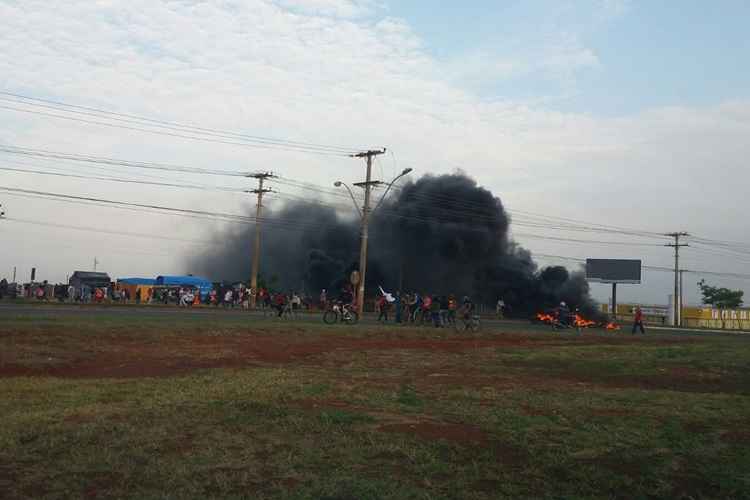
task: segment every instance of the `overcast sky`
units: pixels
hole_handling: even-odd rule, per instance
[[[654,232],[686,231],[707,239],[745,243],[732,249],[696,245],[683,251],[685,269],[750,274],[750,223],[745,210],[750,152],[750,31],[750,3],[743,1],[632,2],[627,0],[438,2],[423,0],[226,0],[218,2],[133,0],[68,0],[51,8],[47,0],[0,0],[0,91],[247,134],[350,147],[387,147],[391,153],[376,163],[375,175],[387,180],[408,165],[416,175],[463,170],[498,195],[509,209]],[[200,250],[216,228],[216,222],[0,194],[8,220],[0,222],[0,277],[11,277],[14,265],[23,281],[35,265],[41,279],[63,280],[75,269],[92,269],[94,257],[113,278],[187,272],[182,255]],[[272,170],[290,178],[328,186],[335,180],[358,181],[364,165],[356,160],[197,141],[66,120],[24,112],[7,100],[0,100],[0,144],[232,171]],[[73,179],[0,170],[0,186],[234,213],[246,212],[252,200],[248,195]],[[672,250],[661,246],[666,240],[516,226],[517,240],[538,255],[641,258],[650,266],[673,266]],[[672,280],[670,273],[646,271],[643,285],[621,286],[620,300],[666,304]],[[246,180],[138,170],[109,166],[106,175],[252,188]],[[103,176],[104,167],[42,160],[0,153],[0,166]],[[707,275],[707,281],[750,291],[750,281]],[[105,229],[100,233],[27,224],[21,220]],[[687,302],[697,302],[696,274],[686,278]],[[611,245],[541,239],[536,236],[631,243]],[[276,188],[286,195],[316,195],[281,185]],[[113,234],[117,231],[163,236],[159,239]],[[608,287],[594,286],[596,298],[607,300]],[[541,264],[573,263],[540,256]]]

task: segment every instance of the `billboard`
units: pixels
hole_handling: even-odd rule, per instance
[[[641,260],[613,259],[587,259],[586,264],[586,279],[591,282],[598,283],[610,283],[641,284]]]

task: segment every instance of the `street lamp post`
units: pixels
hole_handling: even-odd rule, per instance
[[[357,298],[357,307],[359,316],[362,317],[364,310],[365,286],[367,259],[369,224],[369,215],[379,208],[390,190],[397,180],[410,173],[413,169],[409,168],[405,169],[389,183],[385,192],[378,202],[374,209],[369,209],[370,201],[369,197],[371,185],[378,185],[383,183],[377,181],[373,182],[369,180],[370,164],[368,161],[368,180],[364,183],[355,184],[365,188],[365,197],[363,209],[361,211],[350,187],[341,181],[335,181],[334,186],[339,187],[344,186],[348,191],[361,218],[361,241],[359,271],[359,280]]]

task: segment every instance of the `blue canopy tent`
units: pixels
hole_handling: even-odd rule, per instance
[[[213,287],[213,283],[210,281],[204,278],[193,276],[157,276],[155,286],[175,286],[194,287],[198,289],[201,296],[202,300],[209,294]]]
[[[118,279],[117,282],[118,283],[126,285],[136,285],[136,286],[140,285],[151,286],[156,285],[156,279],[144,278],[124,278],[122,279]]]

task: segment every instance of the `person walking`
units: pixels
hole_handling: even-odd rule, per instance
[[[457,302],[453,294],[448,296],[447,323],[452,326],[455,326],[456,318],[456,312],[458,308],[457,306]]]
[[[439,318],[441,327],[446,327],[448,323],[448,316],[449,308],[450,304],[449,297],[445,295],[441,295],[438,300],[439,302]]]
[[[378,322],[388,322],[388,303],[384,295],[380,295],[377,300],[376,304],[379,312],[379,315],[377,319]]]
[[[292,292],[291,297],[291,306],[292,318],[296,319],[301,312],[302,306],[302,302],[301,298],[297,292]]]
[[[427,294],[424,294],[422,300],[421,309],[420,326],[427,322],[431,320],[431,309],[433,300],[431,296]]]
[[[500,320],[504,319],[505,303],[503,299],[499,298],[496,305],[496,314],[498,319]]]
[[[633,327],[632,328],[631,334],[635,334],[638,327],[640,329],[641,333],[645,335],[645,329],[643,323],[643,315],[641,307],[637,306],[635,311]]]
[[[441,318],[441,297],[437,296],[433,296],[429,306],[430,318],[432,323],[434,327],[438,328],[442,327]]]

